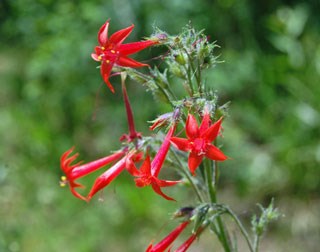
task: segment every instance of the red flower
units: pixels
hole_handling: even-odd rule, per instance
[[[80,178],[89,174],[120,158],[125,155],[126,151],[125,150],[119,151],[115,153],[100,159],[81,165],[82,161],[75,164],[71,164],[75,161],[79,154],[77,153],[69,157],[72,152],[74,148],[72,148],[64,153],[61,157],[61,168],[63,172],[64,172],[66,176],[62,176],[61,186],[62,186],[68,183],[71,191],[75,197],[77,197],[83,200],[88,200],[84,196],[80,195],[74,188],[81,187],[85,187],[80,184],[75,182],[76,179]]]
[[[221,127],[222,117],[210,127],[210,115],[206,112],[199,128],[196,119],[193,115],[189,114],[187,119],[186,126],[186,133],[187,139],[183,138],[173,137],[171,139],[171,143],[177,148],[183,151],[190,151],[188,161],[188,165],[191,172],[193,174],[202,161],[204,157],[206,157],[212,160],[223,161],[227,158],[222,152],[222,151],[212,144],[218,135],[220,131]]]
[[[190,222],[188,221],[186,221],[182,223],[177,227],[168,235],[162,240],[157,244],[154,247],[152,244],[147,248],[146,252],[162,252],[170,246],[180,234],[188,225]]]
[[[103,79],[113,93],[115,92],[113,87],[109,81],[110,74],[112,70],[113,66],[129,67],[136,68],[145,66],[149,66],[143,63],[137,62],[127,56],[138,52],[148,47],[158,43],[157,41],[148,40],[144,41],[122,44],[132,31],[134,27],[134,24],[128,27],[120,30],[111,35],[109,39],[108,37],[109,19],[100,29],[98,34],[98,38],[99,46],[95,46],[95,53],[90,54],[95,61],[101,61],[101,67],[100,69]]]
[[[127,162],[127,169],[132,175],[136,177],[135,182],[137,187],[142,187],[146,186],[151,185],[155,192],[163,197],[168,200],[174,200],[174,199],[166,195],[161,191],[161,187],[165,187],[172,186],[180,182],[181,181],[174,181],[162,180],[158,179],[158,175],[161,169],[166,157],[168,151],[170,147],[170,139],[172,136],[175,129],[175,124],[169,130],[164,141],[152,162],[151,162],[148,153],[146,158],[141,167],[139,171],[132,161],[128,159]]]

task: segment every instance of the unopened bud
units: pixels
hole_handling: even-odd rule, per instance
[[[175,61],[181,65],[185,65],[186,63],[186,59],[184,55],[185,54],[177,54],[179,55],[175,55]]]

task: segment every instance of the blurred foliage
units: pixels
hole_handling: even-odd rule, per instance
[[[130,251],[141,251],[158,232],[168,217],[182,202],[173,204],[156,197],[148,190],[133,190],[134,186],[124,174],[105,191],[104,201],[87,204],[72,197],[68,190],[60,190],[58,182],[60,176],[59,163],[60,154],[75,144],[82,158],[88,161],[107,154],[119,146],[118,139],[126,129],[124,108],[119,93],[118,77],[113,78],[118,95],[112,95],[102,82],[96,63],[89,57],[96,43],[97,30],[107,18],[111,18],[110,30],[114,31],[134,23],[135,28],[130,39],[135,40],[151,34],[154,26],[173,34],[178,33],[189,20],[198,29],[205,29],[210,38],[221,46],[219,59],[225,62],[206,74],[206,78],[219,93],[222,102],[232,100],[230,115],[224,126],[224,152],[233,158],[223,165],[221,186],[225,191],[221,197],[243,211],[242,200],[247,199],[245,209],[257,202],[274,195],[287,216],[274,241],[272,246],[290,246],[291,251],[315,251],[320,233],[319,223],[320,157],[320,43],[320,3],[316,0],[303,1],[203,0],[164,0],[160,1],[142,0],[85,1],[39,0],[1,0],[0,5],[0,121],[1,142],[0,149],[0,251]],[[147,120],[151,120],[165,107],[140,105],[152,103],[152,97],[144,92],[144,88],[132,83],[128,89],[136,116],[137,129],[147,133]],[[268,246],[266,251],[287,250]],[[208,251],[199,244],[195,251]],[[165,229],[170,230],[176,223],[168,223]],[[153,50],[147,50],[144,55],[157,53]]]

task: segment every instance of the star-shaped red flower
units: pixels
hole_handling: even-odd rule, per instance
[[[193,115],[189,114],[187,119],[186,126],[186,133],[187,139],[184,138],[174,137],[171,138],[171,142],[174,146],[180,150],[190,152],[188,160],[188,165],[191,172],[193,174],[202,161],[204,157],[206,157],[212,160],[223,161],[227,159],[227,158],[220,149],[213,145],[212,143],[216,138],[220,132],[221,126],[222,118],[210,126],[211,121],[210,116],[207,112],[204,116],[200,126],[198,126],[196,119]]]
[[[168,200],[174,200],[174,199],[166,195],[162,192],[161,187],[167,187],[175,185],[182,181],[178,181],[160,180],[158,177],[166,158],[168,152],[170,147],[170,140],[175,130],[176,126],[174,123],[170,128],[165,138],[156,155],[151,162],[150,157],[147,153],[145,160],[139,170],[135,165],[130,159],[127,159],[127,169],[131,175],[135,176],[135,182],[137,187],[143,187],[151,185],[151,186],[156,193],[160,195],[164,198]]]
[[[100,69],[103,79],[113,93],[115,92],[113,87],[109,81],[110,74],[112,70],[113,66],[129,67],[136,68],[145,66],[149,65],[133,60],[127,56],[138,52],[148,47],[158,43],[158,41],[148,40],[137,42],[122,44],[125,39],[127,38],[134,28],[133,24],[126,28],[120,30],[111,35],[109,39],[108,35],[109,19],[100,29],[98,33],[98,38],[99,46],[95,46],[95,53],[90,54],[95,61],[101,61],[101,67]]]
[[[91,162],[82,165],[82,161],[75,164],[71,164],[75,161],[79,154],[78,153],[71,155],[74,149],[73,147],[65,152],[61,157],[61,168],[65,175],[66,176],[62,176],[61,185],[62,186],[69,184],[70,189],[74,196],[78,198],[84,200],[88,200],[74,189],[77,188],[83,188],[83,185],[74,181],[89,174],[113,162],[118,160],[125,155],[126,151],[119,151],[107,156]]]
[[[156,176],[152,175],[152,171],[151,173],[152,168],[151,161],[149,156],[148,154],[140,169],[139,170],[134,167],[132,167],[132,164],[129,164],[131,171],[135,170],[134,176],[136,177],[135,179],[135,183],[137,187],[143,187],[151,185],[151,186],[155,192],[164,198],[168,200],[173,200],[174,202],[174,199],[168,196],[162,192],[161,187],[166,187],[173,186],[180,182],[180,181],[159,180]]]

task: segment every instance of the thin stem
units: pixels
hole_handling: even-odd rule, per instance
[[[228,214],[233,218],[240,230],[240,231],[244,237],[248,245],[250,252],[256,252],[258,251],[256,247],[256,241],[258,246],[259,241],[259,237],[257,241],[255,239],[255,243],[254,246],[253,246],[251,241],[249,237],[249,235],[246,230],[237,216],[229,207],[225,207],[225,210],[226,208]]]
[[[162,85],[157,85],[157,86],[161,91],[163,93],[167,100],[173,108],[174,106],[174,105],[171,100],[172,100],[168,93],[165,91],[167,90],[162,87],[160,86]]]
[[[188,171],[187,171],[182,167],[184,167],[177,156],[178,155],[174,152],[176,151],[170,151],[172,152],[175,159],[179,165],[179,169],[186,177],[190,183],[198,198],[201,203],[203,203],[205,202],[198,187],[195,184],[191,176]]]
[[[170,94],[173,98],[176,99],[174,94],[170,88],[169,85],[167,89],[165,89],[159,85],[155,82],[157,86],[164,95],[165,96],[169,104],[174,107],[174,105],[171,100]],[[151,78],[151,77],[140,72],[133,69],[130,70],[136,74],[136,75],[140,77],[146,82],[148,82]],[[166,91],[167,90],[169,91],[170,95],[169,95]]]
[[[213,183],[213,172],[212,168],[210,164],[210,160],[206,159],[204,161],[206,175],[206,179],[208,190],[209,195],[211,203],[217,203],[216,190],[215,185],[216,187],[216,183],[217,182]],[[218,237],[224,248],[226,252],[230,252],[231,251],[228,239],[227,238],[226,232],[221,218],[220,216],[216,216],[218,217],[216,218],[219,229]],[[218,167],[214,167],[215,169]]]
[[[259,249],[260,237],[259,235],[256,235],[254,241],[254,245],[253,246],[254,250],[252,251],[257,252],[258,252]]]
[[[218,161],[214,161],[214,168],[215,166],[214,171],[214,178],[213,176],[214,185],[217,191],[218,182],[219,178],[219,174]]]
[[[216,189],[218,185],[219,175],[219,170],[218,161],[215,160],[214,163],[214,185]],[[218,142],[216,138],[214,141],[214,145],[217,146],[218,144]]]
[[[184,68],[187,74],[187,78],[190,90],[191,90],[191,95],[189,96],[193,96],[194,92],[193,85],[192,86],[192,81],[190,73],[190,68],[188,68],[184,66]]]
[[[198,58],[197,63],[198,63],[197,65],[197,69],[196,78],[198,86],[198,90],[201,97],[202,96],[202,92],[201,77],[201,68],[200,63]]]
[[[211,203],[217,203],[216,192],[215,187],[216,183],[213,184],[213,173],[212,169],[210,165],[210,161],[207,159],[204,160],[205,176],[208,189],[209,196]]]

